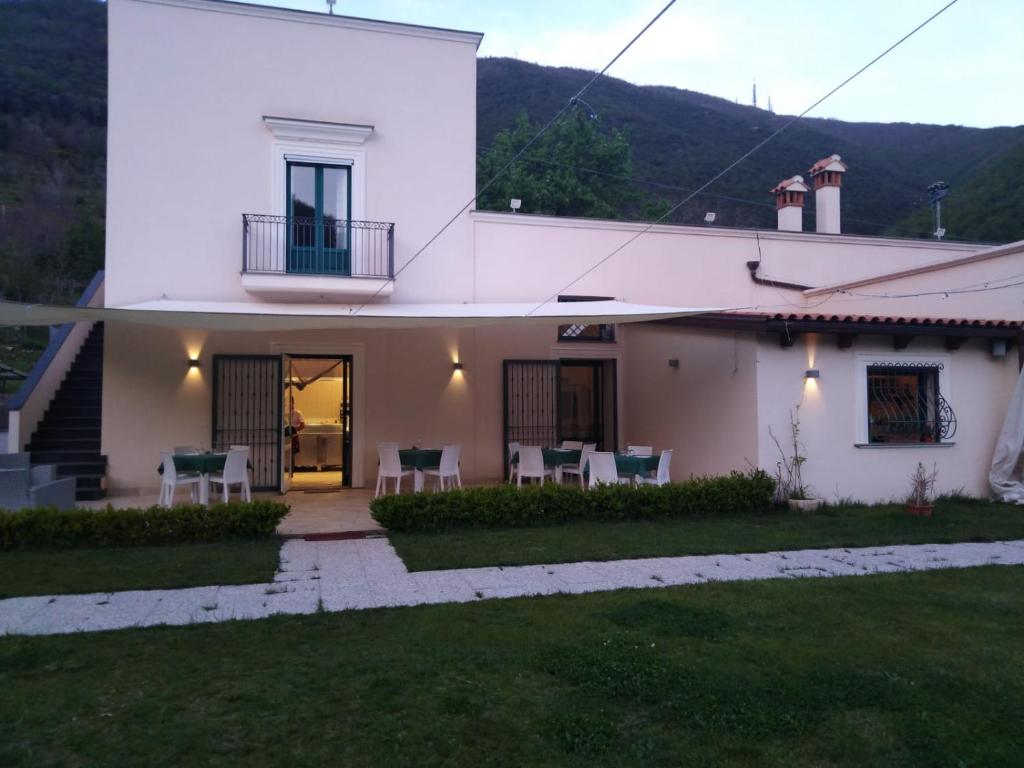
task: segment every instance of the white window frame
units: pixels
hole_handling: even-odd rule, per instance
[[[351,219],[366,220],[366,197],[367,151],[362,145],[373,134],[373,126],[368,126],[268,117],[264,117],[264,123],[274,136],[271,146],[271,184],[269,210],[273,215],[287,216],[287,166],[289,162],[299,162],[349,167],[351,176]]]
[[[879,364],[893,364],[911,367],[918,366],[941,365],[938,371],[938,380],[939,394],[948,402],[953,403],[950,377],[951,356],[942,354],[901,353],[858,353],[855,357],[854,375],[855,379],[855,444],[860,447],[909,448],[918,448],[930,445],[954,445],[954,440],[942,439],[937,443],[869,443],[867,376],[868,367]]]

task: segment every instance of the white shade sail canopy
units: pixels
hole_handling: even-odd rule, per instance
[[[615,301],[524,303],[402,304],[344,305],[182,301],[163,299],[113,308],[61,306],[0,301],[0,326],[46,326],[81,321],[113,321],[166,327],[234,331],[271,331],[456,327],[615,323],[654,321],[723,310],[719,308],[691,308],[644,305]]]

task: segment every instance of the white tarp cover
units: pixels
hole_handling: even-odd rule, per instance
[[[1020,466],[1024,445],[1024,371],[1022,371],[1011,399],[1007,415],[997,441],[990,471],[990,485],[997,498],[1003,501],[1024,504],[1024,486]]]
[[[0,326],[54,325],[79,321],[114,321],[179,328],[236,331],[272,331],[376,328],[469,327],[489,325],[530,325],[620,323],[660,320],[723,310],[719,308],[687,308],[643,305],[617,301],[547,303],[538,307],[537,303],[393,304],[354,305],[179,301],[162,299],[115,308],[71,307],[0,301]]]

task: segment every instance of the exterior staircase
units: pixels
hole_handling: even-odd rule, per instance
[[[76,477],[76,500],[102,499],[105,495],[104,480],[107,458],[100,453],[103,349],[104,329],[102,323],[96,322],[64,378],[28,445],[32,464],[57,464],[59,477]]]

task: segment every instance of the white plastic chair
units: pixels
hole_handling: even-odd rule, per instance
[[[223,470],[219,473],[211,474],[209,478],[210,485],[218,485],[222,487],[222,497],[224,502],[229,502],[231,485],[240,485],[240,494],[244,502],[252,502],[251,489],[248,473],[248,467],[249,447],[238,449],[232,449],[228,451]]]
[[[162,451],[161,456],[163,471],[158,502],[159,506],[169,507],[173,506],[175,492],[179,484],[188,487],[190,491],[190,501],[197,504],[200,485],[202,481],[201,474],[194,472],[181,473],[176,470],[172,452]]]
[[[519,452],[519,462],[516,481],[517,487],[521,487],[523,479],[539,479],[542,485],[547,477],[553,478],[553,471],[545,468],[542,449],[538,446],[521,446]]]
[[[588,488],[593,489],[599,484],[626,484],[630,482],[629,478],[620,478],[616,466],[614,452],[592,452],[589,457],[589,475]]]
[[[456,485],[460,488],[462,487],[459,466],[459,461],[461,445],[446,445],[442,447],[442,452],[438,468],[422,470],[425,477],[437,477],[439,490],[445,490],[445,484],[447,479],[449,491]]]
[[[509,473],[508,482],[511,484],[517,471],[517,455],[520,450],[520,442],[508,442],[509,468]]]
[[[669,449],[662,451],[659,461],[656,476],[652,477],[638,477],[637,480],[639,484],[664,485],[670,483],[670,466],[673,450]]]
[[[395,494],[399,494],[402,477],[413,475],[413,470],[403,470],[402,467],[397,443],[380,443],[378,447],[379,464],[377,481],[374,497],[380,496],[382,491],[386,493],[387,479],[395,479]]]
[[[597,443],[587,443],[582,445],[580,462],[577,464],[566,464],[561,467],[563,478],[567,475],[578,475],[580,486],[584,487],[584,471],[587,465],[590,455],[597,449]]]
[[[630,455],[644,457],[653,455],[653,446],[633,445],[627,445],[627,453]]]
[[[583,446],[583,442],[579,441],[563,440],[561,448],[565,450],[582,450]]]

